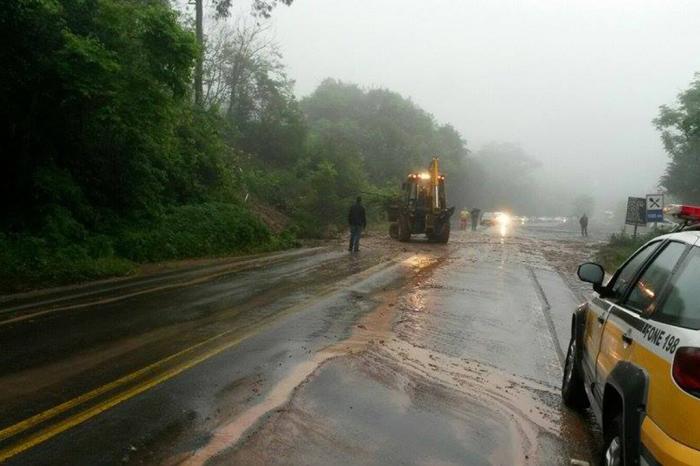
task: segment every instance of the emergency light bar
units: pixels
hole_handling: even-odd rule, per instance
[[[692,222],[700,222],[700,206],[684,205],[672,204],[664,207],[663,212],[665,216],[668,216],[681,221]]]

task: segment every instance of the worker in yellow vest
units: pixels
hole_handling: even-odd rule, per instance
[[[467,208],[463,208],[460,213],[460,230],[465,231],[467,228],[468,221],[470,216],[470,214]]]

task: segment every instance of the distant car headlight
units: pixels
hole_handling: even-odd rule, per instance
[[[496,220],[500,225],[505,226],[509,225],[511,221],[511,219],[509,215],[505,214],[500,214],[496,219]]]

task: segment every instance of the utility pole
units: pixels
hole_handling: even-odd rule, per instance
[[[203,21],[203,0],[195,0],[196,12],[196,40],[198,45],[199,51],[197,55],[195,67],[194,85],[195,97],[195,104],[201,107],[203,98],[203,64],[204,44]]]

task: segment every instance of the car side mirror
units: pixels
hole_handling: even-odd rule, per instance
[[[603,283],[605,273],[603,268],[600,264],[594,263],[589,262],[587,263],[581,264],[578,268],[577,274],[580,280],[585,282],[592,283],[594,290],[598,291]]]

